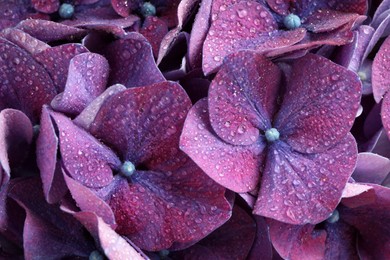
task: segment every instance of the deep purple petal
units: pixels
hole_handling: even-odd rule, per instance
[[[91,102],[89,104],[73,121],[75,124],[87,130],[89,129],[102,105],[106,100],[120,92],[127,89],[126,88],[126,87],[120,84],[116,84],[106,89],[101,95]]]
[[[352,176],[355,181],[365,183],[381,184],[385,179],[390,172],[390,160],[382,156],[372,153],[359,153],[358,156],[356,168]]]
[[[388,72],[390,69],[390,62],[388,62],[388,58],[390,49],[390,37],[387,37],[376,54],[373,62],[372,69],[372,82],[373,94],[376,102],[379,103],[383,96],[388,92],[390,84],[390,77]]]
[[[302,259],[306,260],[313,259],[324,259],[325,251],[326,232],[322,230],[316,230],[314,225],[293,225],[269,219],[268,221],[271,240],[274,247],[283,259]]]
[[[355,13],[349,13],[326,9],[319,9],[312,13],[305,21],[302,26],[306,28],[309,31],[317,33],[321,33],[331,31],[336,29],[346,24],[356,20],[360,16]]]
[[[206,99],[202,99],[193,106],[187,116],[180,141],[180,148],[195,161],[200,168],[214,180],[225,187],[237,192],[244,192],[253,190],[257,186],[261,174],[260,170],[263,162],[265,153],[263,151],[265,147],[265,141],[261,140],[249,146],[236,146],[223,142],[214,132],[211,127],[209,119]]]
[[[50,115],[54,122],[58,130],[59,144],[62,162],[67,173],[75,179],[88,187],[101,187],[110,183],[113,177],[111,168],[118,169],[121,163],[114,153],[108,148],[82,129],[73,124],[70,119],[56,112],[51,112]]]
[[[242,51],[231,55],[225,59],[224,64],[210,85],[208,101],[210,120],[213,129],[221,139],[234,145],[249,145],[255,143],[259,138],[260,134],[259,129],[264,131],[271,128],[271,121],[274,115],[277,96],[281,79],[281,72],[278,67],[262,56],[249,51]]]
[[[210,233],[229,219],[231,214],[231,208],[224,196],[225,189],[208,178],[193,162],[189,161],[185,165],[174,171],[165,173],[154,171],[136,171],[131,177],[131,184],[124,178],[118,176],[115,180],[115,185],[108,201],[115,214],[118,225],[117,232],[130,238],[140,248],[150,251],[165,249],[170,247],[176,250],[182,248],[182,244],[186,245],[195,243]]]
[[[107,46],[105,55],[109,62],[111,71],[110,74],[110,85],[119,83],[124,85],[128,88],[148,85],[160,82],[165,81],[154,60],[151,46],[141,34],[134,33],[130,33],[127,37],[116,41]]]
[[[33,131],[31,122],[25,114],[19,110],[9,109],[5,109],[0,112],[0,167],[2,170],[0,177],[0,188],[3,188],[5,184],[9,182],[12,166],[17,167],[21,160],[26,156],[33,137]]]
[[[189,98],[179,84],[167,81],[148,86],[128,89],[112,97],[103,104],[94,121],[90,129],[91,133],[115,150],[122,160],[129,160],[136,166],[140,164],[151,167],[161,164],[177,152],[180,134],[184,121],[186,115],[191,105]]]
[[[139,0],[111,0],[111,3],[113,8],[120,16],[125,17],[129,16],[130,13],[135,10],[138,9],[141,4],[141,1]]]
[[[31,178],[20,181],[13,186],[10,191],[10,196],[20,204],[26,211],[26,218],[23,233],[23,238],[24,254],[27,259],[37,258],[50,259],[59,258],[67,256],[78,256],[87,257],[93,249],[93,244],[85,238],[83,229],[80,223],[70,215],[61,211],[57,205],[51,205],[46,203],[41,188],[41,183],[39,178]]]
[[[68,73],[69,64],[71,59],[77,55],[88,51],[83,45],[79,44],[72,43],[70,44],[66,44],[45,49],[34,55],[34,59],[41,63],[47,71],[51,77],[58,93],[64,91]]]
[[[105,254],[109,259],[129,259],[140,260],[144,259],[138,252],[108,225],[98,216],[94,213],[90,212],[78,212],[73,215],[89,230],[89,231],[95,238]]]
[[[339,210],[341,216],[344,221],[353,226],[359,231],[358,247],[359,255],[364,259],[388,259],[390,255],[390,189],[378,185],[372,184],[373,190],[375,195],[374,199],[369,198],[365,198],[364,193],[355,197],[343,199],[342,204],[347,205]],[[352,206],[355,202],[359,202],[359,206]]]
[[[361,94],[361,83],[356,74],[322,57],[309,54],[293,63],[293,67],[281,108],[275,120],[274,127],[278,129],[281,135],[281,139],[285,140],[289,144],[297,151],[305,153],[311,153],[320,152],[325,150],[342,140],[349,131],[354,121],[359,105]]]
[[[256,215],[254,215],[255,221],[256,221],[257,231],[255,239],[252,248],[248,257],[248,260],[254,260],[258,259],[259,256],[262,256],[262,259],[267,260],[273,259],[272,258],[273,252],[273,248],[270,240],[269,229],[267,224],[264,218]]]
[[[217,20],[213,21],[203,46],[203,70],[206,75],[210,74],[216,71],[223,61],[224,57],[239,50],[248,49],[264,53],[268,51],[281,48],[292,45],[302,40],[306,33],[306,30],[302,28],[290,31],[277,31],[278,26],[271,13],[263,6],[259,3],[251,1],[244,1],[229,7],[226,11],[219,13]]]
[[[21,30],[12,28],[9,28],[2,31],[1,31],[0,35],[16,45],[30,53],[30,54],[35,55],[41,52],[42,51],[49,49],[50,47],[49,45],[33,37],[27,33],[26,33]]]
[[[159,51],[160,45],[164,37],[168,32],[168,28],[166,24],[160,19],[156,17],[147,16],[139,32],[148,40],[152,47],[154,57],[157,57]]]
[[[381,113],[382,123],[385,131],[388,137],[390,137],[390,95],[388,94],[386,94],[383,99],[383,100],[381,108]]]
[[[109,70],[109,65],[106,59],[101,55],[93,53],[82,53],[71,59],[69,66],[69,71],[64,92],[61,93],[52,100],[51,105],[55,110],[69,114],[78,114],[93,100],[105,90],[108,78]]]
[[[244,210],[237,206],[233,208],[232,217],[223,225],[208,236],[191,247],[177,253],[179,254],[174,254],[174,259],[203,259],[208,260],[221,259],[246,259],[247,256],[255,238],[256,230],[256,226],[254,220]]]
[[[60,5],[60,1],[58,0],[31,0],[32,5],[36,10],[41,12],[50,14],[53,13],[57,11]]]
[[[38,121],[41,111],[42,105],[48,103],[53,98],[56,93],[53,82],[43,66],[38,63],[25,51],[8,41],[0,37],[0,54],[0,80],[2,83],[0,86],[0,109],[9,108],[16,108],[22,110],[31,120],[34,124]]]
[[[83,29],[81,29],[50,21],[45,20],[33,19],[28,19],[19,23],[16,28],[21,30],[33,36],[42,41],[47,42],[62,40],[74,41],[74,39],[81,38],[86,35],[87,31]]]
[[[267,0],[265,1],[272,10],[278,14],[281,15],[285,16],[289,14],[290,12],[290,6],[291,2],[290,1],[282,0]]]
[[[270,146],[267,156],[267,163],[262,178],[258,199],[254,208],[254,213],[288,223],[301,225],[308,223],[316,224],[327,218],[333,211],[340,201],[343,190],[355,167],[357,156],[357,150],[356,143],[352,135],[348,134],[341,142],[325,152],[311,155],[302,154],[293,150],[289,146],[282,142],[277,142]]]
[[[64,177],[66,185],[69,189],[72,197],[76,202],[81,211],[85,211],[92,212],[103,219],[105,223],[109,224],[112,228],[116,228],[116,223],[114,213],[108,204],[103,200],[92,190],[84,186],[67,175],[67,173],[63,170]]]

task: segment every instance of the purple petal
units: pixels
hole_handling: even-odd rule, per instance
[[[344,189],[342,196],[342,198],[347,198],[354,197],[361,194],[366,192],[372,190],[372,187],[368,185],[357,183],[349,183],[351,182],[347,183]]]
[[[290,12],[290,5],[293,4],[289,1],[281,0],[267,0],[265,1],[272,10],[278,14],[281,15],[285,16],[289,14]]]
[[[91,53],[84,53],[76,56],[70,60],[68,77],[66,83],[64,92],[55,97],[51,103],[51,106],[58,111],[70,114],[78,114],[93,100],[105,90],[108,78],[109,68],[107,60],[102,55]]]
[[[94,213],[90,212],[78,212],[73,215],[89,230],[89,231],[95,238],[105,254],[109,259],[129,259],[140,260],[144,259],[138,252],[108,225],[98,216]]]
[[[72,197],[76,202],[81,211],[85,211],[92,212],[103,219],[105,223],[109,224],[112,228],[116,228],[116,223],[113,212],[109,205],[103,200],[92,190],[84,186],[67,175],[67,174],[63,169],[63,174],[65,182],[71,193]]]
[[[0,168],[5,172],[1,172],[0,179],[0,189],[9,181],[12,166],[16,167],[21,160],[26,156],[33,137],[33,132],[32,125],[30,121],[26,115],[22,112],[18,110],[10,109],[5,109],[0,112]]]
[[[257,185],[259,181],[260,175],[259,169],[261,168],[264,158],[265,141],[259,141],[250,146],[234,146],[224,142],[216,136],[211,127],[208,115],[207,103],[207,99],[202,99],[193,106],[187,116],[180,141],[180,148],[195,161],[200,168],[214,180],[220,184],[236,192],[244,192],[253,190]]]
[[[325,32],[332,31],[348,23],[355,21],[359,16],[358,14],[354,13],[349,13],[326,9],[319,9],[312,13],[308,17],[302,25],[309,31],[317,33],[321,33]]]
[[[105,55],[109,62],[111,70],[110,75],[110,85],[119,83],[129,88],[148,85],[164,81],[166,81],[157,67],[153,57],[151,46],[142,35],[135,33],[130,33],[127,37],[116,41],[107,46]]]
[[[50,14],[53,13],[57,11],[60,5],[60,1],[58,0],[31,0],[32,5],[36,10],[41,12]]]
[[[164,37],[168,32],[168,28],[166,24],[160,19],[156,17],[153,17],[149,16],[147,17],[146,17],[142,27],[139,32],[148,40],[152,47],[154,57],[157,57],[159,51],[160,45]]]
[[[102,144],[88,133],[83,130],[72,123],[70,119],[58,113],[51,112],[50,115],[56,125],[60,142],[59,143],[62,161],[67,173],[75,179],[88,187],[101,187],[110,183],[113,177],[111,168],[118,169],[121,163],[114,153],[107,147]]]
[[[16,108],[22,110],[31,120],[34,123],[38,121],[41,111],[42,105],[48,103],[53,98],[56,93],[51,78],[43,67],[43,66],[38,63],[25,51],[15,45],[0,37],[0,51],[1,55],[0,62],[0,79],[2,83],[0,86],[0,109],[9,108]]]
[[[225,190],[210,179],[197,167],[189,160],[185,165],[174,171],[165,173],[154,171],[136,171],[131,177],[131,184],[124,178],[118,176],[115,180],[115,186],[110,194],[109,203],[115,214],[118,225],[117,232],[130,238],[140,248],[150,251],[165,249],[170,247],[175,250],[182,248],[182,244],[186,245],[193,244],[210,233],[229,219],[231,214],[231,208],[224,196]]]
[[[140,6],[141,2],[140,0],[111,0],[111,3],[113,8],[120,16],[125,17],[129,16],[130,13],[135,10]]]
[[[301,225],[308,223],[316,224],[324,220],[333,212],[340,200],[344,188],[356,165],[357,151],[356,143],[352,135],[348,134],[341,142],[325,152],[311,155],[302,154],[293,150],[287,145],[281,141],[270,146],[267,157],[267,163],[263,175],[258,198],[253,211],[256,214],[272,218],[282,222]]]
[[[376,259],[388,259],[390,256],[390,250],[389,246],[390,242],[390,189],[378,185],[372,184],[373,190],[375,195],[374,200],[370,198],[366,199],[363,194],[347,199],[343,199],[342,203],[347,206],[341,208],[339,211],[344,221],[353,226],[359,231],[358,248],[359,254],[362,258],[367,259],[371,258]],[[350,207],[351,204],[355,204],[355,200],[361,206]]]
[[[19,29],[33,36],[42,41],[47,42],[55,41],[64,40],[74,41],[74,39],[81,38],[86,35],[87,31],[82,29],[77,28],[50,21],[35,19],[28,19],[19,23],[15,28]]]
[[[390,95],[388,94],[386,94],[383,99],[382,105],[381,108],[381,117],[383,126],[386,133],[389,138],[390,136]],[[375,91],[374,92],[375,94]]]
[[[88,51],[83,45],[79,44],[72,43],[70,44],[66,44],[45,49],[34,55],[35,60],[36,60],[42,64],[51,77],[58,93],[64,91],[68,73],[69,64],[71,59],[77,55]]]
[[[229,54],[241,50],[246,49],[255,50],[263,53],[270,50],[277,49],[292,45],[302,40],[306,33],[305,29],[301,28],[291,31],[277,31],[278,26],[271,13],[263,6],[259,3],[251,1],[244,1],[229,7],[229,9],[218,14],[218,19],[212,23],[203,47],[203,70],[206,75],[215,72],[222,63],[224,58]]]
[[[75,124],[87,130],[88,130],[95,119],[95,118],[103,103],[111,97],[124,90],[126,90],[126,87],[120,84],[116,84],[106,89],[101,95],[91,102],[89,104],[73,121]]]
[[[260,255],[265,260],[272,259],[272,248],[273,248],[271,243],[269,233],[269,229],[267,224],[264,218],[259,216],[254,215],[255,221],[256,221],[257,231],[254,243],[253,244],[252,248],[248,257],[248,260],[256,260]]]
[[[186,114],[191,105],[189,98],[179,84],[171,82],[163,82],[149,86],[129,89],[118,94],[112,97],[103,104],[94,121],[90,129],[91,133],[111,147],[119,154],[121,159],[126,160],[130,160],[134,165],[141,164],[148,167],[152,167],[160,164],[165,161],[177,152],[178,148],[179,138]]]
[[[354,121],[359,105],[361,94],[361,83],[356,74],[339,65],[335,64],[324,58],[316,55],[309,54],[304,57],[294,62],[292,71],[281,108],[276,118],[274,127],[279,130],[281,137],[297,151],[305,153],[311,153],[320,152],[325,150],[342,140],[349,131]]]
[[[359,153],[358,156],[356,168],[352,176],[355,181],[365,183],[381,184],[385,179],[390,172],[390,161],[389,159],[376,154],[370,153]]]
[[[226,142],[235,145],[249,145],[255,143],[260,137],[259,129],[264,131],[271,128],[271,123],[275,110],[275,105],[281,79],[281,72],[278,67],[262,56],[248,51],[242,51],[231,55],[225,59],[224,64],[210,85],[209,92],[208,102],[211,125],[218,136]]]
[[[49,45],[41,41],[22,31],[18,29],[9,28],[4,30],[2,30],[0,35],[21,48],[25,50],[33,55],[35,55],[45,50],[50,49]]]
[[[70,215],[61,211],[57,205],[51,205],[46,203],[41,188],[41,184],[39,178],[31,178],[20,181],[11,188],[10,192],[10,196],[20,204],[26,211],[26,218],[23,232],[24,254],[27,259],[38,258],[48,259],[61,258],[67,256],[78,256],[87,257],[93,249],[93,244],[84,238],[83,229],[79,222]]]
[[[390,69],[390,62],[387,61],[389,55],[390,45],[390,37],[388,37],[383,43],[378,51],[375,56],[372,67],[372,82],[373,94],[376,102],[379,103],[383,96],[388,92],[390,84],[390,78],[388,72]]]
[[[326,231],[314,229],[315,225],[293,225],[269,219],[268,221],[271,240],[274,247],[283,259],[324,259],[326,246],[325,247],[326,239]]]

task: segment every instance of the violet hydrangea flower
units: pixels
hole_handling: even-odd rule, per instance
[[[360,22],[366,18],[360,15],[366,14],[367,2],[362,0],[350,1],[324,1],[320,0],[312,1],[280,1],[268,0],[266,1],[214,1],[211,11],[212,22],[203,46],[203,70],[206,75],[215,72],[222,63],[224,58],[229,54],[239,50],[248,49],[255,50],[272,57],[294,51],[311,49],[324,44],[333,45],[342,45],[351,41],[353,36],[351,29],[356,22]]]
[[[327,218],[338,204],[343,190],[356,164],[357,151],[355,139],[348,133],[354,121],[361,95],[361,84],[356,74],[319,56],[309,54],[293,63],[291,72],[287,74],[287,83],[285,89],[281,87],[282,75],[278,67],[260,55],[245,50],[229,56],[210,86],[208,98],[200,101],[190,110],[186,120],[181,138],[181,148],[213,179],[224,186],[236,192],[246,192],[259,190],[253,213],[294,224],[317,223]]]

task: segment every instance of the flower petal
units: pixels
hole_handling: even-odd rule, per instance
[[[322,57],[310,54],[308,54],[294,63],[282,105],[280,110],[276,117],[274,127],[278,129],[282,139],[292,146],[294,150],[305,153],[312,153],[321,152],[334,145],[344,138],[351,128],[358,109],[361,96],[361,83],[356,74]]]
[[[389,159],[374,153],[359,153],[358,156],[356,168],[352,176],[355,181],[365,183],[381,184],[385,179],[390,172],[390,161]]]
[[[214,180],[220,184],[236,192],[244,192],[253,190],[258,184],[260,178],[262,165],[265,154],[263,151],[265,147],[265,141],[261,139],[252,145],[248,146],[236,146],[223,142],[215,133],[212,129],[209,120],[206,99],[202,99],[193,106],[187,116],[184,126],[180,141],[180,148],[195,161],[200,168]]]
[[[373,94],[376,101],[378,104],[385,94],[389,91],[390,81],[390,77],[388,72],[390,69],[390,62],[388,62],[389,52],[390,54],[390,37],[387,37],[385,41],[382,44],[379,50],[376,54],[372,66],[372,82]]]

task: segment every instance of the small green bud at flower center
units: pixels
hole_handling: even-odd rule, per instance
[[[358,75],[361,81],[363,81],[367,80],[367,74],[365,72],[361,71],[360,72],[359,70]]]
[[[145,17],[150,16],[155,16],[156,14],[156,9],[154,5],[153,5],[149,2],[144,2],[142,6],[141,7],[141,11],[140,9],[141,14]]]
[[[170,251],[165,249],[160,251],[159,252],[160,258],[162,259],[166,259],[168,256],[170,252]]]
[[[267,141],[269,142],[273,142],[277,140],[279,140],[280,134],[276,128],[271,128],[267,130],[266,129],[265,136]]]
[[[135,171],[136,170],[134,165],[133,163],[129,161],[125,161],[122,165],[120,169],[120,173],[126,177],[130,177]]]
[[[63,3],[60,7],[58,12],[60,17],[64,19],[68,19],[72,17],[74,13],[74,8],[71,4],[65,3]]]
[[[283,22],[286,28],[290,30],[296,29],[297,28],[301,26],[301,21],[300,17],[292,13],[284,17]]]
[[[104,258],[100,253],[99,251],[95,250],[96,251],[92,251],[89,256],[89,260],[104,260]]]
[[[332,224],[337,222],[339,219],[340,218],[339,213],[337,210],[333,210],[335,211],[333,212],[332,213],[328,218],[326,221],[327,221],[327,222]]]

